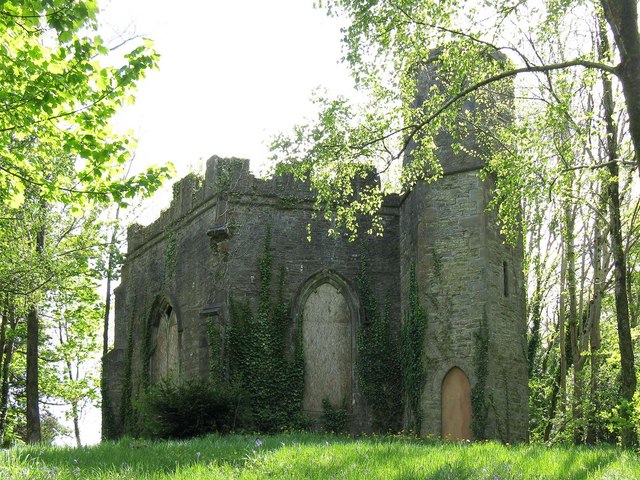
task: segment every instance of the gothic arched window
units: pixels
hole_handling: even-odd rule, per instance
[[[150,375],[152,383],[160,380],[177,377],[179,367],[179,340],[178,325],[176,313],[171,305],[166,305],[161,311],[155,322],[152,331],[152,346],[150,364]]]

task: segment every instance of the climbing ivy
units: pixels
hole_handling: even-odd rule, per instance
[[[124,366],[124,376],[123,381],[122,396],[120,404],[120,414],[121,422],[125,434],[129,434],[133,433],[134,417],[134,408],[132,399],[133,393],[132,375],[133,345],[133,330],[135,314],[135,308],[129,320],[128,331],[127,348],[125,353]],[[135,297],[133,303],[135,306]]]
[[[412,261],[409,271],[409,308],[401,328],[401,360],[403,392],[408,421],[407,428],[417,433],[421,432],[422,417],[421,398],[426,379],[426,372],[424,362],[424,344],[428,318],[425,310],[419,302],[415,265]]]
[[[340,408],[337,408],[333,406],[328,398],[323,398],[322,403],[323,412],[321,419],[323,429],[327,432],[339,434],[348,432],[350,420],[350,415],[345,400]]]
[[[153,323],[157,319],[153,317],[158,314],[156,310],[152,314],[148,315],[143,324],[144,331],[143,332],[142,357],[141,385],[143,390],[147,389],[151,382],[151,358],[153,354],[153,350],[152,346],[153,342],[152,334],[153,328]]]
[[[176,231],[172,229],[167,235],[167,247],[165,257],[165,262],[164,277],[166,281],[173,277],[175,273],[175,269],[177,261],[177,256],[176,252],[177,248],[177,244]]]
[[[509,443],[511,440],[511,410],[512,412],[511,398],[507,373],[505,369],[502,369],[501,373],[502,381],[502,386],[505,397],[504,421],[505,429],[505,434],[501,436],[502,441]]]
[[[304,383],[304,365],[301,340],[295,339],[292,353],[288,339],[291,328],[291,320],[288,314],[288,306],[284,298],[285,272],[283,266],[280,270],[275,301],[272,298],[272,270],[271,233],[267,227],[263,254],[259,261],[260,290],[257,310],[254,316],[249,303],[239,303],[232,299],[230,307],[230,323],[227,337],[229,356],[229,373],[231,381],[239,383],[250,403],[253,426],[261,431],[276,431],[288,428],[296,428],[301,426],[301,411]],[[301,337],[299,328],[296,337]]]
[[[298,208],[302,200],[294,195],[279,195],[276,200],[277,200],[276,207],[282,210],[288,210]]]
[[[400,354],[397,333],[392,331],[390,320],[390,296],[386,295],[382,314],[380,313],[377,300],[370,286],[366,265],[366,257],[363,251],[360,257],[360,270],[358,278],[358,286],[364,317],[358,332],[357,339],[358,356],[356,362],[356,370],[361,391],[371,411],[372,425],[373,430],[380,432],[398,431],[401,427],[402,415],[402,384],[399,358]]]
[[[479,330],[475,333],[475,343],[474,362],[476,366],[476,382],[472,390],[472,427],[473,435],[476,440],[480,440],[485,438],[488,411],[485,393],[488,370],[488,362],[489,340],[488,321],[486,311],[483,311],[482,319]]]
[[[222,345],[222,341],[220,327],[216,321],[217,317],[213,316],[208,317],[207,332],[209,347],[209,375],[211,382],[218,383],[224,379],[223,370],[220,365],[220,361]]]

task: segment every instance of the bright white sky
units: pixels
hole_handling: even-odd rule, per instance
[[[103,22],[111,26],[104,31],[105,40],[119,32],[140,34],[153,39],[161,57],[159,71],[151,72],[140,86],[136,104],[118,117],[118,128],[135,130],[139,141],[134,169],[140,170],[149,165],[170,161],[175,165],[178,179],[192,169],[200,171],[206,159],[213,155],[249,158],[255,171],[262,168],[268,157],[268,140],[274,133],[287,130],[314,112],[309,101],[312,90],[319,86],[326,87],[330,93],[350,95],[352,83],[346,69],[339,61],[341,54],[339,25],[337,19],[327,17],[324,10],[313,9],[313,0],[186,0],[179,2],[164,0],[103,0]],[[153,201],[154,209],[143,216],[142,222],[151,221],[170,200],[161,196]]]

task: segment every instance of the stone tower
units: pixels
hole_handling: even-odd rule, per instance
[[[525,292],[522,271],[522,245],[508,246],[501,235],[496,212],[488,209],[492,179],[480,179],[479,172],[484,166],[482,158],[472,153],[478,151],[476,132],[471,126],[460,153],[454,153],[451,136],[443,131],[436,139],[439,160],[443,168],[443,177],[430,184],[418,183],[405,199],[400,208],[401,283],[403,293],[408,291],[410,266],[415,266],[420,301],[427,312],[427,332],[424,341],[426,381],[422,395],[422,434],[464,439],[494,438],[509,442],[526,440],[528,428]],[[416,104],[421,105],[426,91],[438,83],[436,68],[431,63],[419,74]],[[471,99],[465,102],[463,109],[485,108]],[[409,307],[405,294],[402,301],[403,319]]]

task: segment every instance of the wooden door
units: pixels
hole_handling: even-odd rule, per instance
[[[472,412],[471,403],[471,388],[469,380],[465,373],[460,368],[454,367],[447,374],[442,383],[442,438],[449,440],[471,440],[472,436],[471,429],[471,416]]]

